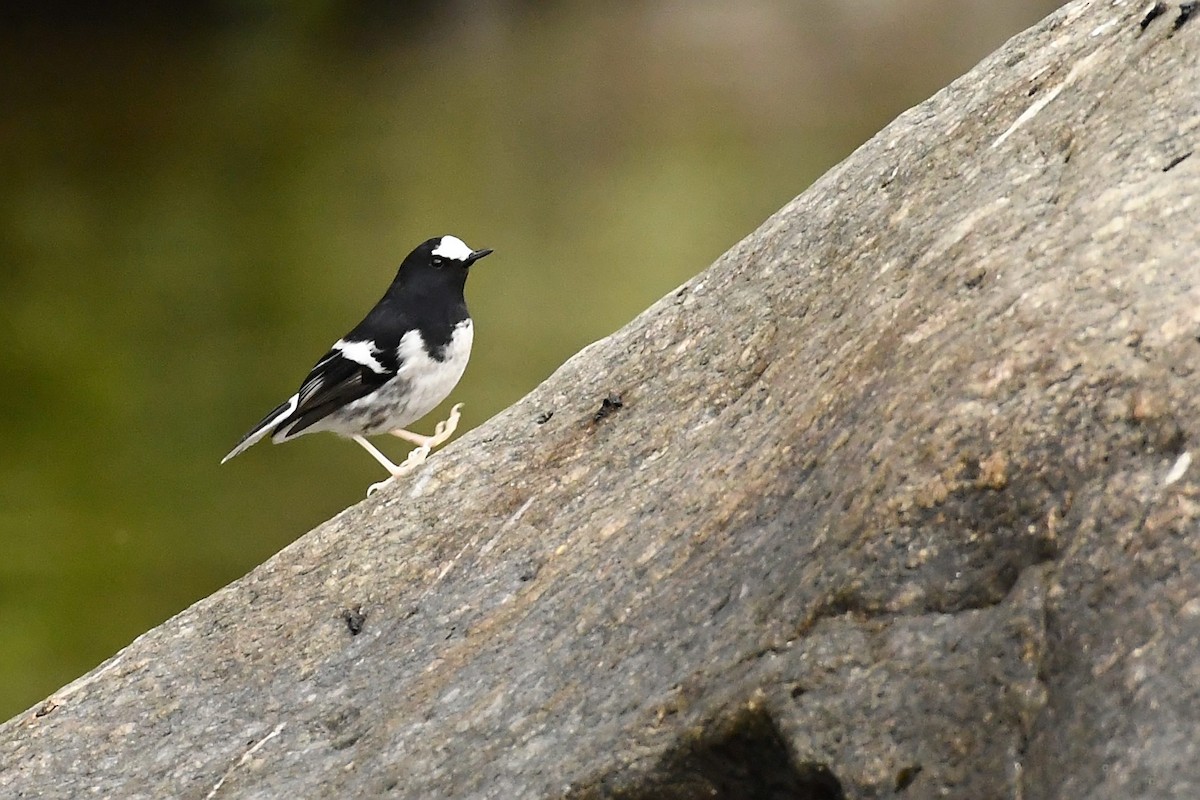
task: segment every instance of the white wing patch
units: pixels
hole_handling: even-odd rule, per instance
[[[386,372],[386,368],[374,357],[377,349],[372,341],[358,341],[350,342],[340,339],[333,345],[333,349],[338,351],[346,358],[370,369],[377,374],[382,374]]]
[[[460,239],[451,235],[443,236],[438,246],[432,252],[432,256],[440,256],[454,260],[465,261],[469,258],[473,251]]]

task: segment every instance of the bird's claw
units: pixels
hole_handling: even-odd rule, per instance
[[[434,435],[430,437],[421,437],[406,431],[392,431],[393,435],[421,445],[412,450],[404,461],[390,470],[392,474],[388,479],[371,485],[366,492],[368,497],[392,483],[398,478],[408,473],[425,462],[432,449],[447,441],[453,435],[460,421],[463,403],[456,403],[451,409],[447,419],[438,422],[435,427]],[[369,447],[361,441],[364,447]]]
[[[431,450],[430,446],[420,446],[410,451],[406,459],[396,467],[389,478],[371,485],[367,491],[367,497],[371,496],[376,492],[387,486],[400,477],[407,474],[425,462]]]
[[[456,429],[460,420],[460,414],[463,403],[456,403],[451,409],[447,419],[440,421],[436,424],[434,434],[429,441],[428,445],[430,448],[438,446],[446,441],[452,436]]]
[[[435,427],[434,434],[430,436],[426,436],[402,429],[398,429],[390,431],[392,435],[411,443],[431,450],[449,440],[456,430],[461,418],[460,414],[463,403],[458,403],[453,406],[447,419],[438,422]]]

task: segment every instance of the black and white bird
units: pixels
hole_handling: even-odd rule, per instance
[[[455,405],[446,421],[439,422],[432,437],[406,431],[405,427],[429,413],[445,399],[463,375],[473,342],[473,325],[463,295],[470,266],[493,251],[488,249],[472,250],[460,238],[448,235],[429,239],[413,250],[404,260],[386,293],[359,324],[335,343],[310,371],[297,392],[254,426],[222,460],[222,464],[269,435],[276,444],[310,432],[329,431],[354,439],[396,478],[423,462],[431,450],[449,439],[458,425],[461,404]],[[417,446],[402,465],[395,464],[364,437],[388,432]],[[372,486],[369,493],[386,484],[387,480]]]

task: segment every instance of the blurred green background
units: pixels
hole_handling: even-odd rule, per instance
[[[697,272],[900,112],[928,96],[1060,3],[1050,0],[846,0],[699,2],[200,2],[186,5],[17,3],[0,11],[0,585],[0,719],[21,711],[107,657],[142,632],[243,574],[318,523],[361,499],[380,467],[356,446],[326,434],[254,449],[223,467],[217,462],[243,432],[294,389],[315,359],[379,297],[406,251],[429,236],[450,232],[497,253],[475,270],[467,291],[477,331],[473,361],[452,400],[466,401],[465,422],[473,426],[515,401],[580,347],[620,327],[651,302]]]

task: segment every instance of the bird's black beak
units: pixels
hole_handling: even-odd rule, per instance
[[[490,249],[481,249],[479,250],[472,251],[467,260],[467,264],[468,266],[480,259],[492,253],[494,251]]]

